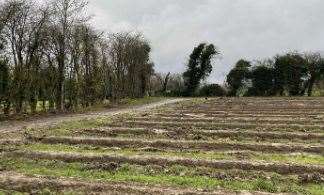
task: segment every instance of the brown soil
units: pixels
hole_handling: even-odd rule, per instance
[[[296,116],[306,116],[310,115],[312,116],[319,115],[323,115],[324,113],[324,111],[319,111],[317,112],[313,110],[309,111],[302,111],[298,110],[294,111],[280,110],[276,111],[272,111],[252,110],[253,111],[245,110],[218,110],[200,109],[202,110],[194,109],[185,109],[181,110],[181,113],[186,114],[194,113],[199,114],[239,114],[260,115],[275,115],[279,116],[283,115]],[[171,112],[177,110],[166,110]]]
[[[152,113],[153,116],[167,117],[192,118],[206,118],[206,117],[210,118],[231,119],[229,118],[242,119],[248,119],[252,118],[257,119],[263,119],[274,120],[278,119],[283,120],[309,120],[307,119],[314,120],[321,120],[322,116],[314,114],[315,115],[304,115],[306,116],[300,115],[296,116],[292,115],[276,114],[278,115],[272,114],[245,114],[225,113],[221,114],[221,113],[210,114],[206,114],[200,113],[202,114],[186,113],[182,113],[175,111],[171,113],[166,113],[160,112]]]
[[[201,122],[176,122],[178,121],[171,122],[167,121],[161,122],[152,121],[148,121],[142,120],[144,121],[126,121],[122,124],[126,125],[141,127],[154,127],[158,128],[165,127],[184,127],[189,128],[187,127],[196,128],[204,128],[209,130],[214,129],[217,127],[217,129],[237,129],[237,128],[241,129],[245,129],[249,130],[253,129],[262,130],[262,129],[266,130],[281,129],[292,131],[302,131],[306,132],[314,130],[323,131],[324,129],[324,125],[305,125],[291,124],[287,124],[281,123],[283,124],[259,123],[235,123],[237,122],[229,123],[211,123],[209,124]]]
[[[176,140],[180,137],[189,137],[193,135],[201,136],[205,136],[209,138],[214,137],[225,138],[229,138],[244,137],[251,138],[274,139],[285,139],[289,140],[298,139],[307,141],[316,140],[324,140],[324,134],[316,133],[306,133],[272,132],[253,131],[247,130],[187,130],[171,128],[156,129],[152,128],[136,128],[116,127],[112,128],[110,127],[105,128],[98,128],[78,130],[74,131],[74,134],[79,135],[88,135],[93,136],[97,135],[104,136],[112,136],[110,137],[127,134],[132,135],[161,135],[166,136],[172,139],[174,137]]]
[[[151,141],[140,139],[125,139],[103,138],[83,138],[61,137],[46,137],[44,138],[33,138],[33,141],[40,142],[47,144],[63,144],[78,145],[82,144],[86,145],[103,146],[109,147],[132,148],[139,148],[148,147],[160,149],[187,150],[192,150],[197,149],[206,151],[219,150],[247,150],[251,151],[274,152],[280,152],[284,153],[297,152],[307,152],[311,153],[324,154],[324,146],[320,145],[316,146],[302,145],[273,144],[244,143],[220,143],[216,142],[194,141],[183,141],[161,140],[155,140]]]
[[[217,117],[209,118],[205,117],[203,118],[176,117],[134,117],[133,120],[142,121],[147,121],[164,122],[162,121],[171,122],[190,122],[219,123],[258,123],[285,124],[290,125],[288,124],[312,125],[316,124],[317,125],[324,125],[324,121],[322,120],[299,119],[298,120],[294,119],[287,119],[283,118],[277,119],[263,119],[251,117],[247,118],[237,118],[233,117],[229,118],[215,118]]]

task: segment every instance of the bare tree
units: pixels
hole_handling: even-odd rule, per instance
[[[66,62],[69,56],[67,56],[68,51],[69,47],[68,45],[70,41],[72,34],[72,30],[74,25],[82,23],[87,19],[82,16],[84,9],[88,2],[81,0],[55,0],[53,3],[54,17],[52,17],[52,23],[53,27],[52,40],[58,67],[58,73],[56,97],[56,106],[57,110],[64,110],[64,90]]]
[[[14,74],[13,83],[16,87],[16,89],[13,93],[15,100],[16,112],[19,113],[22,111],[23,103],[26,98],[30,99],[30,104],[32,112],[35,112],[37,91],[34,84],[38,82],[37,80],[41,56],[43,55],[41,47],[42,47],[43,27],[49,17],[47,9],[37,8],[33,6],[31,2],[24,0],[20,1],[8,1],[6,5],[6,10],[10,10],[11,16],[3,27],[4,34],[10,45],[8,51],[11,55],[11,61],[14,65]]]
[[[153,70],[154,64],[150,62],[150,56],[151,48],[149,44],[143,37],[141,34],[127,33],[120,33],[111,35],[110,40],[110,49],[109,56],[111,65],[113,69],[114,76],[112,77],[114,85],[113,90],[116,97],[114,98],[117,99],[127,96],[136,98],[137,97],[142,97],[146,94],[148,86],[149,81],[154,72]]]
[[[155,75],[159,81],[161,86],[161,91],[162,93],[166,93],[168,89],[168,85],[170,78],[171,74],[170,72],[166,74],[157,74]]]
[[[151,46],[140,33],[117,33],[105,38],[104,33],[100,33],[87,23],[89,18],[83,12],[88,2],[77,0],[54,0],[46,6],[42,6],[33,0],[8,0],[0,3],[0,37],[1,41],[0,54],[0,81],[1,85],[0,102],[1,106],[5,104],[5,109],[8,113],[12,104],[18,114],[24,111],[36,112],[37,105],[41,100],[43,111],[57,111],[78,109],[79,106],[88,107],[109,97],[115,101],[127,97],[142,97],[146,95],[150,85],[151,78],[154,73],[154,65],[150,60]]]

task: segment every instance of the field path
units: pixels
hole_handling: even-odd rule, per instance
[[[83,113],[84,114],[73,114],[63,115],[44,117],[23,121],[8,121],[0,122],[0,133],[9,132],[19,131],[25,128],[32,128],[47,127],[55,125],[62,122],[82,120],[83,119],[93,119],[99,117],[111,116],[133,112],[144,112],[148,110],[163,106],[165,105],[172,104],[183,101],[186,99],[177,98],[179,99],[168,99],[157,102],[152,103],[138,106],[132,106],[127,108],[117,109],[119,108],[112,109],[108,109],[103,111]]]

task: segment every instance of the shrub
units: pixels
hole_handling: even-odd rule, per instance
[[[219,97],[226,96],[226,90],[221,86],[217,84],[209,84],[211,85],[206,85],[201,88],[199,92],[199,96],[208,97]]]

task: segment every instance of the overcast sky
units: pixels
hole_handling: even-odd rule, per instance
[[[179,72],[184,70],[188,57],[194,46],[201,42],[207,42],[215,44],[222,53],[222,58],[215,61],[214,71],[209,81],[222,83],[226,74],[241,57],[249,60],[258,59],[272,56],[278,53],[289,51],[324,51],[324,0],[90,0],[90,13],[94,15],[93,22],[98,29],[113,32],[135,30],[143,33],[150,42],[153,48],[152,59],[156,65],[156,70],[160,72]]]

